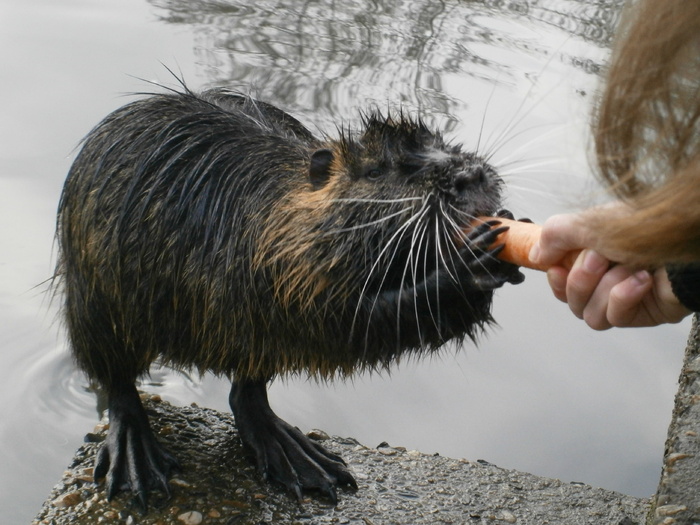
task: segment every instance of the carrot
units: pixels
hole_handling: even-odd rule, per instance
[[[501,244],[505,245],[497,257],[501,260],[532,269],[543,271],[549,270],[549,266],[545,266],[533,263],[529,258],[529,253],[534,244],[539,240],[541,233],[541,226],[536,224],[507,219],[500,217],[478,217],[477,223],[488,221],[497,221],[501,223],[496,227],[507,226],[509,229],[498,236],[497,240],[492,247]],[[581,251],[576,250],[568,253],[557,265],[570,269]]]

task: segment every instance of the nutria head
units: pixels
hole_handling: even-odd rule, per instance
[[[307,183],[299,186],[268,218],[266,231],[260,240],[257,265],[276,267],[276,291],[285,303],[300,301],[308,305],[332,283],[334,291],[333,296],[357,297],[360,292],[414,282],[439,266],[448,265],[456,272],[459,264],[456,239],[463,235],[463,230],[476,216],[493,214],[500,206],[502,182],[493,168],[475,154],[462,151],[461,146],[447,143],[440,134],[429,130],[422,121],[412,119],[402,113],[395,117],[376,112],[363,116],[361,132],[342,131],[340,138],[328,141],[310,154]]]

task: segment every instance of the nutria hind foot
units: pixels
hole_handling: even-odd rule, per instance
[[[136,495],[145,512],[147,508],[149,491],[160,489],[169,496],[168,478],[171,472],[180,468],[177,460],[158,443],[149,425],[148,418],[135,386],[133,384],[110,391],[108,395],[109,427],[107,438],[98,452],[94,472],[95,482],[105,477],[107,497],[110,501],[120,490],[130,490]]]
[[[317,490],[336,504],[337,500],[336,486],[347,485],[357,489],[356,481],[350,473],[341,457],[329,452],[306,436],[297,428],[293,427],[278,417],[271,409],[267,398],[266,381],[243,381],[233,381],[229,400],[243,444],[254,452],[258,469],[264,478],[280,482],[301,502],[303,490]]]

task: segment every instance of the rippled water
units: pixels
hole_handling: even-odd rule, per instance
[[[453,140],[492,154],[508,185],[508,208],[539,221],[556,212],[579,208],[602,198],[587,166],[587,121],[617,15],[617,1],[534,0],[295,2],[259,2],[252,8],[235,1],[104,1],[6,0],[1,9],[0,229],[0,517],[6,523],[28,522],[97,418],[100,408],[84,377],[73,368],[45,282],[52,272],[54,214],[60,189],[79,139],[105,114],[131,99],[123,94],[155,89],[144,80],[176,85],[166,66],[185,78],[191,88],[225,84],[251,92],[291,112],[312,129],[334,133],[336,126],[356,124],[360,108],[397,106],[417,113]],[[529,272],[526,284],[499,290],[494,311],[499,325],[476,348],[448,349],[437,359],[401,363],[390,376],[359,377],[347,384],[317,385],[299,377],[273,384],[270,397],[279,414],[305,431],[314,426],[376,446],[380,441],[457,457],[482,458],[499,465],[645,496],[655,491],[688,325],[599,333],[588,330],[549,294],[543,275]],[[176,404],[198,403],[227,411],[228,384],[213,377],[188,377],[158,368],[144,386]]]

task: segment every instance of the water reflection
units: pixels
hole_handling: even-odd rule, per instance
[[[287,1],[261,2],[252,7],[243,2],[217,1],[152,0],[162,11],[161,17],[165,22],[193,26],[197,37],[197,54],[212,83],[243,87],[256,86],[260,96],[272,100],[310,122],[321,124],[337,121],[338,116],[353,118],[347,111],[356,103],[384,105],[388,102],[419,110],[428,120],[439,117],[443,129],[450,131],[456,127],[455,114],[466,107],[466,97],[451,96],[443,85],[448,75],[469,76],[502,83],[513,82],[517,71],[499,58],[499,49],[519,50],[537,56],[547,56],[551,49],[529,34],[502,31],[502,23],[510,21],[541,22],[603,47],[609,44],[622,0],[593,2],[574,0],[568,2],[540,0],[422,1],[382,2],[368,0],[352,2]],[[563,56],[554,57],[595,73],[601,68],[601,63],[586,57]]]

